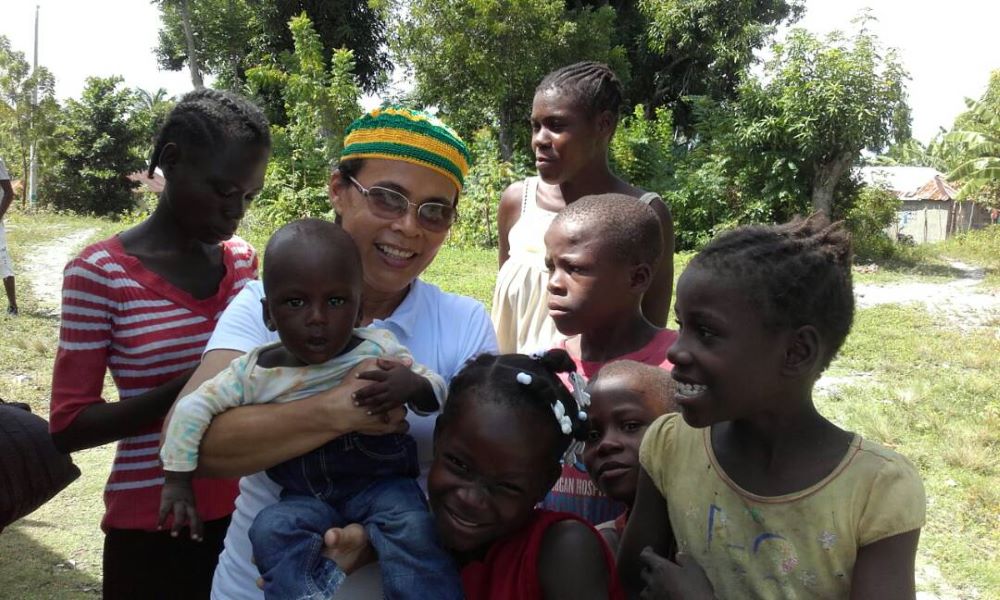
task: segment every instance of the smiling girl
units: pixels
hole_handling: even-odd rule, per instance
[[[914,598],[914,558],[925,511],[924,491],[917,470],[901,455],[834,424],[817,412],[811,392],[849,333],[854,311],[850,241],[843,227],[816,216],[782,225],[737,228],[716,238],[693,259],[678,282],[676,312],[681,335],[669,351],[681,414],[661,417],[648,428],[640,449],[641,472],[635,505],[620,546],[619,564],[629,592],[659,598]],[[680,552],[675,563],[667,553],[674,539]]]

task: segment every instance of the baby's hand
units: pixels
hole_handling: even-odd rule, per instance
[[[408,364],[392,358],[378,358],[377,363],[378,369],[359,373],[358,378],[374,382],[352,394],[355,404],[366,409],[369,414],[381,414],[408,403],[424,412],[433,412],[439,408],[432,386],[427,379],[413,372]]]
[[[189,526],[191,539],[197,541],[201,541],[203,536],[203,525],[197,513],[195,499],[191,482],[191,473],[167,472],[161,494],[161,501],[157,528],[162,530],[169,514],[173,513],[173,521],[171,529],[171,537],[177,537],[185,525]]]

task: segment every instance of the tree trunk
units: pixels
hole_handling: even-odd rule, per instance
[[[181,12],[182,22],[186,40],[188,53],[188,62],[192,83],[195,89],[201,89],[204,87],[203,80],[195,46],[193,31],[192,27],[188,0],[179,0],[178,4]]]
[[[844,152],[828,162],[818,165],[813,179],[812,192],[812,210],[824,213],[827,217],[832,219],[833,210],[833,199],[836,186],[853,161],[855,153],[849,152]]]

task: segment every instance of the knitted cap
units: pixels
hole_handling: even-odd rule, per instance
[[[424,112],[397,106],[385,106],[371,111],[355,121],[347,129],[340,161],[358,158],[380,158],[405,161],[432,169],[448,178],[461,191],[471,160],[468,149],[456,132],[435,117]]]

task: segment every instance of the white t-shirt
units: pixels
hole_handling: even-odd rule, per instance
[[[497,352],[497,340],[488,314],[482,304],[470,298],[443,292],[435,286],[416,280],[402,303],[388,319],[374,321],[371,326],[390,330],[420,363],[439,374],[448,382],[468,360],[482,353]],[[254,585],[259,573],[250,561],[251,547],[247,532],[258,512],[279,500],[280,488],[262,472],[241,479],[239,495],[213,581],[212,598],[219,600],[263,600],[263,593]],[[222,314],[205,351],[224,349],[246,352],[262,344],[278,341],[277,333],[268,330],[262,319],[261,302],[263,287],[258,280],[247,284]],[[426,475],[432,459],[432,438],[435,416],[421,417],[410,412],[407,418],[410,426],[409,433],[416,440],[421,469],[420,485],[426,487]],[[367,593],[351,597],[368,598]],[[347,598],[342,592],[336,598]]]

